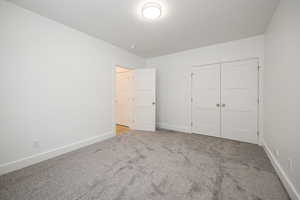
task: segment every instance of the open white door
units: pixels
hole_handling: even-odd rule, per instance
[[[156,69],[136,69],[133,73],[133,97],[134,95],[133,104],[134,109],[132,128],[137,130],[154,131],[156,130],[156,73]]]

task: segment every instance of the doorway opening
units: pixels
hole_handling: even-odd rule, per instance
[[[152,68],[134,69],[127,68],[120,66],[116,66],[114,75],[115,77],[115,120],[114,125],[116,128],[116,134],[121,135],[132,132],[130,130],[151,131],[156,131],[156,70]]]
[[[115,77],[116,75],[116,91],[115,99],[116,113],[116,134],[119,136],[124,134],[128,134],[131,130],[130,127],[133,125],[131,125],[133,114],[133,70],[126,68],[118,66],[117,65],[115,72],[116,72]]]

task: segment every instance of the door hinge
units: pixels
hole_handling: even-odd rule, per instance
[[[257,136],[259,137],[260,136],[260,132],[258,130],[257,132]]]
[[[258,72],[260,70],[260,66],[258,64]]]
[[[191,122],[191,126],[193,126],[193,122]]]
[[[192,72],[191,75],[192,76],[195,74]]]
[[[260,99],[257,99],[257,103],[260,104]]]
[[[191,102],[193,102],[193,98],[191,98]]]

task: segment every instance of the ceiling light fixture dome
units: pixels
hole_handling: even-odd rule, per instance
[[[161,15],[162,13],[161,9],[161,5],[157,3],[152,2],[150,3],[146,3],[142,8],[142,13],[143,17],[147,18],[145,19],[153,20],[158,19]]]

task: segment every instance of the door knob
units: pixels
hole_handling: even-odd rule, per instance
[[[222,104],[222,107],[226,107],[226,104]]]
[[[220,104],[216,104],[217,107],[220,107]]]
[[[157,103],[153,102],[152,105],[155,105]]]

